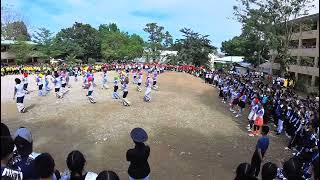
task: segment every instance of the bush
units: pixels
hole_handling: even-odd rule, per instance
[[[88,64],[94,65],[96,62],[96,60],[92,58],[89,58],[88,60]]]

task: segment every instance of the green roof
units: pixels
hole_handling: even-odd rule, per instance
[[[12,40],[2,40],[1,43],[1,45],[9,45],[14,44],[18,41]],[[32,45],[37,45],[37,43],[30,41],[23,41],[26,43]]]

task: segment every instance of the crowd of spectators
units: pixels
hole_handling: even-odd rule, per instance
[[[1,123],[1,179],[12,180],[70,180],[119,180],[119,176],[114,171],[108,170],[103,171],[98,174],[89,171],[85,171],[86,160],[82,152],[75,150],[69,153],[66,159],[66,164],[69,169],[61,173],[55,165],[55,161],[49,153],[37,153],[33,152],[33,138],[30,130],[24,127],[21,127],[17,129],[14,135],[11,135],[8,127],[3,123]],[[141,128],[134,128],[130,134],[132,139],[135,144],[134,148],[128,150],[126,155],[127,161],[131,163],[128,169],[129,180],[148,180],[149,178],[150,168],[148,163],[148,159],[150,152],[150,147],[143,143],[147,141],[148,137],[147,133]]]

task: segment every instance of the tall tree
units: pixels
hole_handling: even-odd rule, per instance
[[[288,63],[290,59],[289,51],[289,45],[293,35],[296,24],[291,20],[303,15],[307,15],[312,6],[312,0],[240,0],[241,5],[237,6],[234,6],[234,12],[239,21],[246,27],[260,36],[261,39],[264,39],[268,47],[273,50],[274,54],[272,61],[276,59],[280,64],[280,71],[284,74],[287,70]]]
[[[5,5],[1,5],[1,39],[4,40],[18,40],[16,39],[30,40],[30,36],[28,33],[28,29],[26,24],[26,20],[11,6],[4,4]]]
[[[34,33],[36,34],[33,34],[34,42],[38,44],[38,51],[40,51],[43,58],[48,59],[50,58],[48,57],[53,57],[54,53],[52,51],[52,35],[53,33],[49,30],[45,28],[39,28],[39,30]]]
[[[148,23],[144,29],[143,30],[148,33],[149,33],[148,41],[146,45],[147,45],[147,52],[148,50],[151,57],[153,61],[160,57],[160,50],[163,48],[162,43],[162,42],[164,38],[164,32],[163,34],[164,27],[156,25],[158,24],[156,23]]]
[[[163,47],[167,49],[169,49],[173,44],[173,39],[171,34],[167,31],[166,31],[164,35],[164,40]]]
[[[69,55],[74,56],[78,58],[82,58],[85,62],[87,62],[89,57],[94,58],[99,58],[100,56],[100,40],[98,31],[92,27],[88,24],[84,24],[76,22],[75,23],[72,27],[64,29],[57,33],[56,37],[54,39],[53,44],[54,42],[53,47],[54,47],[56,52],[60,52],[61,54],[60,55],[65,57]]]
[[[10,47],[9,52],[10,52],[15,55],[17,65],[18,64],[24,64],[31,55],[32,51],[33,53],[34,46],[29,44],[28,43],[23,40],[25,39],[18,38],[16,42],[12,45]]]
[[[178,50],[177,58],[176,62],[180,64],[191,64],[197,66],[203,66],[201,65],[208,66],[209,64],[209,54],[212,53],[216,52],[216,47],[215,47],[210,44],[210,40],[208,39],[208,35],[202,35],[193,31],[192,30],[187,28],[184,28],[179,31],[183,33],[183,39],[181,39],[177,40],[176,44],[178,44],[176,46]]]

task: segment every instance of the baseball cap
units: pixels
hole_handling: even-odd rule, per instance
[[[131,132],[130,134],[133,141],[138,142],[143,142],[147,141],[148,137],[148,136],[144,129],[137,127],[138,128],[134,128]]]
[[[24,139],[30,143],[34,142],[33,141],[31,132],[26,128],[24,127],[22,127],[18,129],[17,130],[14,135],[13,137],[14,141],[18,136]]]

